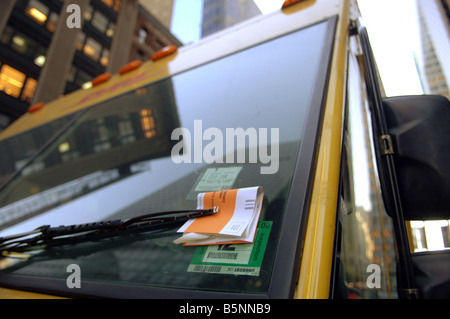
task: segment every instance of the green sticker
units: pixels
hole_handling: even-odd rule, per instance
[[[227,244],[221,245],[199,246],[196,250],[191,263],[188,268],[188,272],[214,273],[221,274],[246,275],[253,276],[259,276],[261,266],[265,252],[272,224],[272,221],[259,221],[256,237],[254,243],[248,244]]]

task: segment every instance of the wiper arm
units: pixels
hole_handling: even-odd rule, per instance
[[[212,215],[218,212],[218,206],[211,209],[180,210],[174,211],[161,212],[143,215],[127,219],[104,221],[66,226],[51,227],[48,225],[41,226],[31,231],[19,234],[2,237],[0,237],[0,252],[21,252],[26,251],[34,247],[51,244],[63,243],[77,239],[83,239],[111,233],[114,234],[123,231],[142,228],[146,229],[151,226],[161,225],[159,224],[186,220],[206,216]]]

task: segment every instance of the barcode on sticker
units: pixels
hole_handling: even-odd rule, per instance
[[[238,256],[238,254],[237,253],[223,252],[209,252],[206,258],[219,259],[236,260]]]
[[[235,245],[226,244],[222,245],[214,245],[207,248],[205,253],[201,261],[207,263],[228,264],[241,264],[245,265],[249,262],[252,250],[253,250],[253,244],[241,244]]]
[[[190,265],[187,270],[189,272],[206,273],[239,275],[252,276],[259,276],[264,256],[272,225],[272,221],[261,221],[258,225],[258,230],[253,244],[222,244],[218,245],[202,246],[197,247]]]
[[[194,272],[200,272],[215,273],[220,273],[222,268],[221,266],[203,265],[195,265],[193,269]]]
[[[187,272],[206,273],[225,274],[240,275],[255,276],[259,276],[260,272],[260,267],[250,267],[228,266],[224,266],[204,265],[190,265]]]

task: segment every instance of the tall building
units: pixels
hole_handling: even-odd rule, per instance
[[[183,45],[175,36],[170,33],[170,20],[168,17],[172,15],[172,6],[168,5],[171,1],[168,0],[166,4],[159,8],[154,4],[153,9],[154,15],[141,5],[139,6],[137,20],[131,47],[130,55],[128,60],[138,60],[145,61],[151,58],[151,57],[155,52],[168,45],[173,44],[179,47]],[[169,27],[165,26],[169,23]]]
[[[417,4],[419,16],[419,23],[421,42],[421,51],[417,61],[423,84],[425,93],[443,95],[450,98],[450,38],[450,27],[449,0],[433,0],[425,1],[417,0]]]
[[[262,13],[256,5],[253,0],[203,0],[203,15],[201,36],[204,37],[211,34],[258,15]]]
[[[154,17],[168,30],[170,30],[172,21],[174,4],[175,0],[140,0],[140,4]]]
[[[9,0],[0,2],[0,130],[24,113],[32,103],[47,102],[79,89],[95,77],[105,72],[115,73],[126,63],[135,59],[147,59],[156,51],[169,44],[182,45],[175,37],[136,0]]]

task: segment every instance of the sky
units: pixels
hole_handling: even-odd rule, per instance
[[[366,26],[385,90],[388,96],[419,94],[423,94],[414,59],[414,52],[418,47],[418,28],[416,22],[417,14],[415,4],[416,0],[358,0],[364,23]],[[172,32],[185,44],[199,40],[201,25],[202,0],[175,0],[175,6],[172,27]],[[284,0],[254,0],[264,15],[280,9]]]
[[[414,58],[415,52],[418,52],[420,43],[419,38],[419,32],[417,21],[416,0],[358,0],[359,5],[363,19],[368,31],[370,40],[386,92],[388,96],[415,94],[422,94],[423,92],[417,72],[416,64]]]
[[[172,32],[184,43],[194,42],[199,40],[199,35],[201,27],[201,22],[202,0],[175,0],[175,5],[172,26]],[[280,9],[284,0],[254,0],[257,5],[263,14],[266,14],[274,11]]]
[[[171,30],[172,32],[179,40],[185,44],[192,42],[198,41],[200,37],[201,23],[202,4],[202,0],[175,0],[175,4],[173,14]]]

